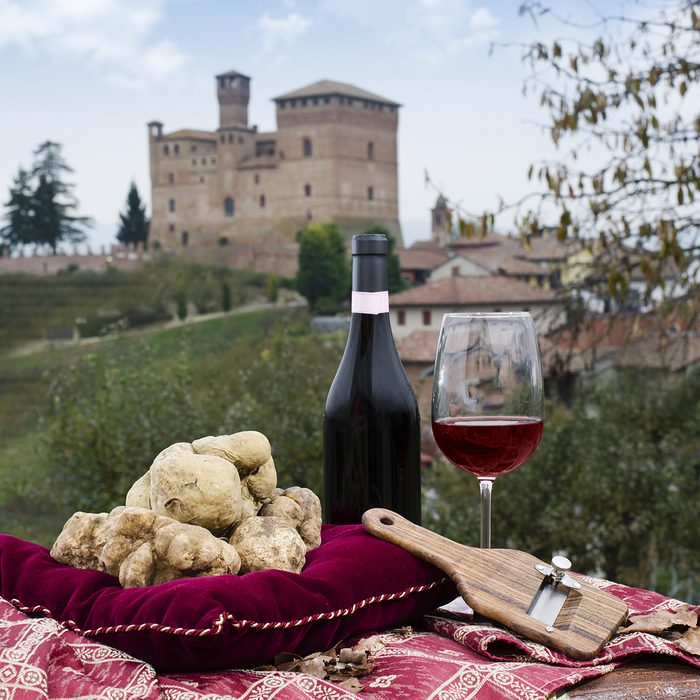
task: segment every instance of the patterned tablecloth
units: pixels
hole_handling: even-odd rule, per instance
[[[525,641],[500,628],[484,622],[467,622],[438,615],[427,616],[409,632],[384,632],[379,636],[383,646],[373,655],[375,666],[370,674],[361,678],[361,696],[377,700],[478,699],[539,700],[585,679],[604,675],[632,657],[676,658],[700,668],[700,657],[682,652],[673,642],[642,631],[616,635],[597,658],[589,662],[577,662],[535,643]],[[71,632],[52,619],[28,617],[0,597],[0,700],[34,700],[40,698],[74,698],[200,700],[207,698],[232,698],[290,700],[348,700],[359,697],[331,682],[298,672],[235,670],[207,673],[157,675],[151,666],[128,655]],[[676,610],[683,604],[655,593],[595,580],[588,581],[625,599],[632,613],[642,614],[658,610]]]

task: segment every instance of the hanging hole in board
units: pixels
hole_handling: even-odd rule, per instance
[[[380,522],[383,524],[388,525],[393,525],[394,523],[393,519],[387,516],[384,516],[380,518]]]

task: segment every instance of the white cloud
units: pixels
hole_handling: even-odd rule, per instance
[[[472,46],[479,45],[495,40],[499,34],[499,21],[485,6],[471,10],[469,3],[462,0],[421,0],[418,15],[418,23],[422,30],[421,34],[417,37],[415,53],[420,60],[435,64],[441,64],[456,59],[463,51]]]
[[[486,7],[472,4],[467,0],[362,0],[323,0],[318,4],[323,12],[344,20],[354,22],[357,26],[381,32],[389,42],[403,50],[409,48],[418,62],[441,65],[454,60],[471,47],[493,41],[500,35],[499,20]]]
[[[287,16],[275,18],[267,14],[263,14],[258,21],[258,27],[261,33],[262,48],[264,52],[269,52],[282,47],[289,47],[298,39],[305,34],[312,24],[312,19],[295,12],[291,12]]]
[[[491,13],[486,7],[479,7],[472,15],[469,21],[470,28],[474,30],[486,30],[493,29],[498,26],[499,20],[491,14]]]
[[[103,72],[107,79],[117,84],[137,89],[146,87],[154,81],[177,73],[186,62],[186,56],[172,41],[154,38],[153,34],[156,26],[163,16],[163,0],[0,0],[0,48],[14,46],[28,52],[84,62]]]

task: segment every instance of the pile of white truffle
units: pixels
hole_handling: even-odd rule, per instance
[[[109,513],[75,513],[65,524],[51,551],[52,558],[75,567],[104,571],[119,577],[122,587],[145,586],[185,577],[243,573],[267,568],[298,572],[304,567],[306,552],[320,545],[321,507],[318,497],[307,488],[293,487],[283,490],[277,488],[277,475],[268,439],[257,431],[244,431],[229,435],[202,438],[191,443],[177,443],[163,450],[154,460],[147,473],[134,484],[126,496],[126,505],[117,507]]]

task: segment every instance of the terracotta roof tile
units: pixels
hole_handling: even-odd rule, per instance
[[[400,106],[398,103],[363,89],[351,84],[334,81],[325,79],[314,83],[276,97],[274,101],[285,99],[331,95],[340,95],[378,102],[395,106]]]
[[[433,363],[435,359],[438,338],[439,334],[439,330],[416,330],[407,336],[397,341],[397,349],[402,362],[425,363]]]
[[[415,245],[410,248],[403,248],[395,250],[399,257],[401,271],[431,270],[449,259],[449,255],[447,253],[436,246],[429,247],[417,247]]]
[[[493,275],[486,277],[451,277],[432,282],[400,292],[391,296],[390,303],[392,307],[413,306],[446,306],[453,307],[482,305],[528,303],[544,303],[553,301],[556,295],[550,290],[534,287],[524,282],[504,276]]]
[[[695,333],[683,333],[674,334],[670,337],[663,335],[648,335],[640,338],[622,349],[615,358],[615,365],[622,367],[642,367],[652,369],[668,369],[672,371],[678,371],[683,370],[700,362],[700,337]]]
[[[176,139],[189,140],[203,140],[216,142],[217,138],[216,133],[208,131],[191,129],[181,129],[164,135],[164,138],[170,140]]]

